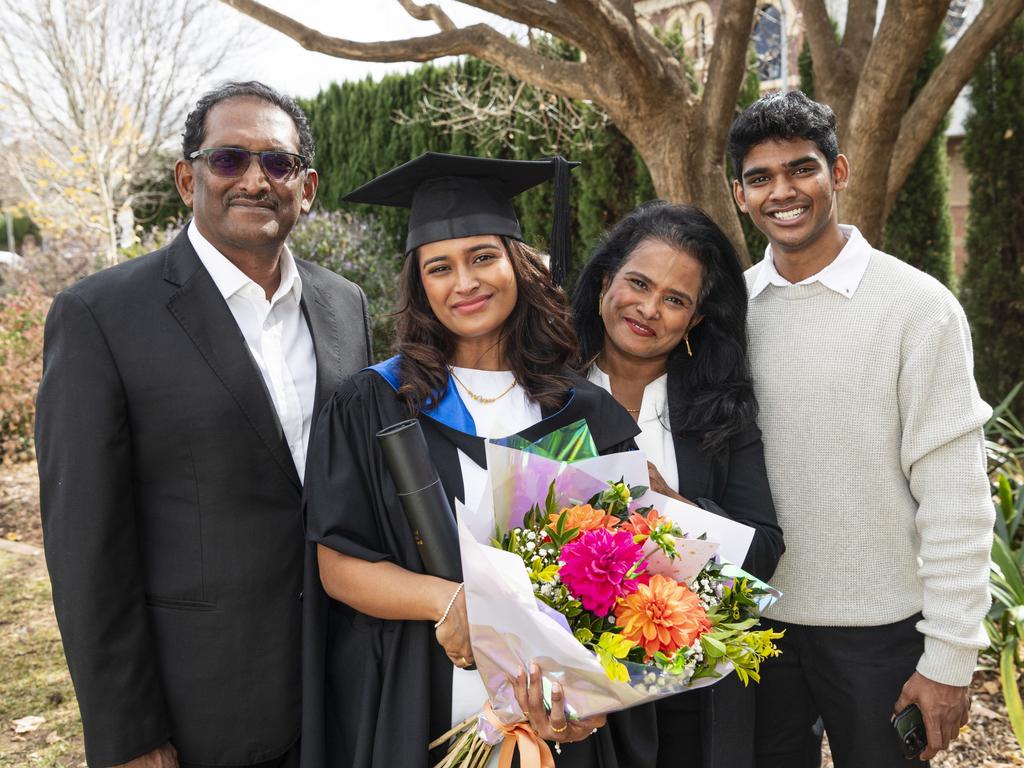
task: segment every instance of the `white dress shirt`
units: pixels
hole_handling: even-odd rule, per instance
[[[634,438],[638,448],[659,471],[668,486],[678,492],[679,481],[675,450],[669,423],[669,412],[667,396],[667,372],[645,386],[637,422],[642,431]],[[588,379],[611,394],[612,392],[609,376],[594,363],[589,371]]]
[[[311,334],[300,305],[302,285],[293,257],[285,245],[280,259],[281,279],[274,296],[268,301],[263,288],[245,274],[203,237],[193,219],[188,228],[188,236],[196,252],[227,304],[267,387],[300,479],[304,477],[306,449],[309,437],[316,383],[316,359]]]
[[[848,225],[838,225],[846,240],[846,244],[835,259],[820,271],[796,284],[801,285],[819,282],[827,288],[847,298],[852,298],[864,275],[870,260],[872,248],[856,227]],[[757,270],[749,291],[749,298],[754,300],[769,284],[783,287],[794,285],[778,273],[774,265],[772,250],[770,245],[766,248],[764,259],[752,269]]]

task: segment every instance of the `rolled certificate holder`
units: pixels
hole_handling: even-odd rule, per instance
[[[384,428],[376,434],[398,493],[402,507],[411,529],[426,573],[452,581],[461,582],[461,564],[458,535],[452,510],[429,453],[419,422],[413,418]]]

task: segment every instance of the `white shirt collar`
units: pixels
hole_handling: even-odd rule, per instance
[[[869,263],[872,249],[856,227],[851,225],[838,225],[847,242],[836,258],[817,273],[796,284],[801,285],[819,282],[826,287],[847,298],[852,298],[861,281]],[[751,299],[756,298],[769,284],[783,287],[794,285],[780,275],[774,265],[772,250],[770,245],[766,248],[764,260],[760,263],[749,293]]]
[[[188,236],[201,262],[209,273],[221,295],[226,300],[248,285],[256,283],[236,266],[202,235],[193,218],[188,227]],[[296,302],[300,301],[302,285],[293,257],[286,244],[280,256],[281,280],[270,302],[272,306],[289,294],[293,295]]]

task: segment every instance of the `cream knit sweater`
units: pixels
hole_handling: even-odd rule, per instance
[[[787,548],[772,581],[785,595],[766,615],[784,622],[819,626],[873,626],[893,623],[923,610],[917,629],[925,636],[925,650],[917,670],[934,681],[965,686],[970,680],[978,650],[988,645],[981,622],[989,607],[988,574],[994,511],[986,476],[982,427],[992,411],[979,397],[974,381],[970,334],[963,311],[949,291],[931,277],[882,252],[874,251],[857,291],[849,299],[817,283],[781,287],[769,284],[749,306],[750,358],[760,410],[768,474]],[[759,267],[747,271],[748,287]]]

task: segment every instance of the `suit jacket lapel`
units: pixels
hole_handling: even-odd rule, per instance
[[[180,288],[168,300],[168,308],[241,409],[252,427],[288,478],[300,489],[301,484],[269,394],[262,377],[229,308],[196,254],[187,236],[187,231],[183,231],[168,249],[165,260],[164,279]]]
[[[341,357],[341,342],[335,311],[327,300],[314,272],[303,261],[295,260],[303,285],[301,306],[311,332],[316,358],[316,383],[313,410],[313,425],[324,403],[340,385]]]

